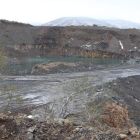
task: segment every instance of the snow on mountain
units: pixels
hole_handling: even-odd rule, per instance
[[[97,20],[92,18],[84,17],[63,17],[58,19],[57,19],[44,24],[41,26],[72,26],[70,25],[79,26],[83,26],[81,25],[88,26],[93,26],[94,24],[100,26],[112,27],[124,29],[135,28],[140,29],[140,23],[137,23],[129,21],[123,20],[111,19]]]
[[[101,20],[106,22],[110,24],[111,24],[116,27],[118,28],[125,29],[133,28],[140,29],[140,23],[137,23],[125,20],[111,19],[104,19],[106,20]]]
[[[43,26],[72,26],[70,25],[79,26],[83,26],[81,25],[88,26],[93,26],[95,24],[99,26],[103,26],[112,27],[112,25],[103,21],[96,20],[92,18],[82,17],[62,17],[64,18],[60,18],[49,22],[42,25]]]

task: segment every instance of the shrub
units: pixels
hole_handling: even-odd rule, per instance
[[[7,57],[5,53],[4,52],[3,48],[1,44],[1,40],[0,42],[0,70],[4,68],[5,66],[6,60],[7,62]]]
[[[2,111],[0,112],[7,113],[8,109],[14,104],[18,104],[17,103],[21,102],[22,99],[20,93],[17,92],[17,88],[14,88],[12,85],[2,84],[2,80],[0,77],[0,100],[6,101],[3,103],[3,108],[2,106],[0,107]],[[5,67],[7,59],[7,55],[5,53],[3,48],[1,44],[1,40],[0,42],[0,70],[1,70]]]
[[[129,120],[127,107],[124,108],[123,109],[122,104],[117,105],[116,101],[115,103],[106,103],[106,104],[104,108],[104,113],[103,118],[102,118],[104,122],[106,122],[109,126],[117,128],[123,128],[121,127],[128,126],[126,127],[130,126],[130,120]]]
[[[61,62],[60,65],[61,66],[65,66],[65,63]]]

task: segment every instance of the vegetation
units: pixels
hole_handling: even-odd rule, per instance
[[[97,24],[93,24],[94,27],[98,27],[98,25]]]
[[[88,80],[88,79],[85,75],[85,77],[79,80],[76,79],[71,82],[71,83],[67,85],[67,84],[62,87],[63,88],[58,90],[62,90],[62,93],[64,93],[64,96],[53,101],[52,102],[45,105],[41,108],[41,109],[43,113],[41,115],[40,113],[39,119],[45,120],[48,119],[61,118],[65,119],[69,117],[69,116],[78,115],[79,115],[81,111],[82,105],[79,104],[82,102],[87,102],[83,99],[85,99],[83,92],[87,92],[87,91],[91,90],[88,86],[87,88]],[[39,114],[36,109],[35,111],[34,109],[33,114]]]
[[[6,53],[5,55],[4,50],[2,46],[1,41],[0,42],[0,70],[4,68],[5,66],[5,65],[7,58]]]
[[[42,112],[43,113],[38,113],[36,109],[33,114],[40,114],[40,116],[36,118],[39,119],[44,120],[48,119],[51,120],[55,118],[61,118],[66,119],[66,118],[72,121],[79,121],[84,124],[89,126],[96,127],[97,129],[101,129],[104,130],[111,127],[120,128],[126,126],[124,127],[128,127],[131,125],[128,114],[128,110],[121,105],[123,104],[118,104],[114,102],[112,102],[112,97],[115,94],[111,91],[113,90],[108,91],[105,90],[107,86],[107,85],[102,86],[100,92],[97,92],[97,88],[92,85],[91,84],[90,80],[85,76],[86,77],[77,80],[77,79],[73,80],[68,86],[67,84],[63,87],[62,91],[64,94],[64,96],[43,106],[41,110],[38,112]],[[87,97],[87,93],[90,93],[90,97]]]
[[[11,104],[13,107],[13,104],[19,103],[21,101],[21,97],[19,93],[17,92],[17,88],[13,87],[12,85],[8,85],[6,84],[0,83],[0,100],[6,101],[3,103],[3,107],[4,106],[1,111],[5,113],[7,112]],[[4,68],[6,64],[7,58],[7,56],[4,52],[4,50],[0,41],[0,70]],[[1,79],[0,79],[1,82],[3,80]]]
[[[110,104],[112,103],[106,103],[105,107],[104,108],[103,122],[104,120],[109,126],[114,127],[121,128],[125,126],[128,127],[131,125],[128,115],[128,111],[126,106],[125,108],[121,106],[123,105],[121,104],[114,103]]]
[[[66,65],[62,62],[61,61],[60,66],[64,66]]]
[[[41,116],[43,120],[49,119],[57,117],[66,119],[67,118],[74,115],[81,115],[84,121],[89,124],[92,125],[97,125],[97,123],[101,123],[100,119],[108,125],[112,127],[118,127],[129,126],[130,124],[130,120],[129,120],[127,108],[123,108],[121,104],[113,103],[109,103],[113,95],[112,93],[108,93],[104,91],[102,92],[100,96],[96,96],[96,91],[94,90],[94,86],[90,85],[89,81],[88,83],[88,78],[85,76],[83,79],[77,80],[72,81],[70,85],[65,85],[65,87],[63,87],[63,91],[65,94],[65,96],[44,106],[43,108],[44,116]],[[16,88],[12,87],[12,85],[0,84],[0,88],[2,92],[0,94],[0,100],[4,100],[7,101],[4,106],[3,111],[3,112],[7,112],[9,108],[10,105],[13,105],[21,101],[21,97]],[[6,55],[3,50],[1,43],[0,46],[0,69],[4,68],[6,61]],[[90,97],[90,101],[85,101],[85,94],[82,93],[90,93],[88,92],[92,93],[92,96]],[[80,110],[81,108],[84,104],[86,106]],[[64,66],[64,63],[59,64]],[[81,102],[84,102],[82,106]]]
[[[102,123],[102,121],[104,119],[105,122],[105,116],[102,120],[102,116],[105,114],[104,106],[105,104],[110,102],[113,95],[115,95],[111,92],[108,92],[103,89],[106,87],[101,87],[102,89],[102,93],[101,91],[100,96],[97,92],[96,89],[91,83],[87,77],[85,76],[84,78],[74,79],[68,86],[67,84],[61,89],[64,94],[64,96],[43,106],[40,110],[41,111],[35,110],[34,109],[33,114],[40,114],[37,118],[38,119],[44,120],[48,119],[61,118],[65,119],[67,118],[71,120],[71,121],[76,120],[80,121],[86,124],[87,125],[93,126],[95,127]],[[90,97],[87,97],[87,94],[91,93]],[[42,112],[41,115],[39,112]],[[80,120],[77,119],[81,118],[80,119]]]

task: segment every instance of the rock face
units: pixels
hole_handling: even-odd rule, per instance
[[[140,34],[139,30],[135,29],[122,29],[122,30],[114,28],[100,27],[96,26],[90,27],[86,27],[82,26],[76,27],[72,26],[66,27],[33,27],[28,25],[24,26],[15,26],[15,24],[11,26],[6,24],[7,28],[1,28],[1,25],[0,28],[0,33],[2,41],[2,45],[4,46],[5,50],[9,52],[10,55],[16,56],[23,55],[23,56],[32,55],[37,56],[35,55],[46,56],[67,56],[90,57],[110,57],[123,58],[127,56],[139,56],[140,54]]]

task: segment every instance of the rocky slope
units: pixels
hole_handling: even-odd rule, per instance
[[[40,122],[40,121],[29,118],[28,117],[28,116],[23,114],[19,114],[18,117],[10,117],[2,115],[0,115],[0,139],[9,140],[57,140],[122,140],[129,139],[127,140],[135,139],[135,140],[140,138],[138,134],[139,132],[136,127],[129,129],[120,130],[118,129],[111,129],[111,128],[106,131],[107,132],[103,131],[96,130],[96,128],[88,127],[81,125],[79,126],[73,123],[66,119],[59,119],[59,121],[48,121],[50,120]]]
[[[140,55],[140,34],[139,30],[135,29],[130,29],[122,30],[114,28],[100,27],[96,26],[90,27],[76,27],[72,26],[66,27],[33,27],[30,25],[25,25],[10,23],[7,26],[7,23],[4,23],[5,28],[3,28],[3,23],[0,23],[0,33],[2,44],[7,52],[11,55],[15,56],[19,56],[23,55],[24,56],[31,55],[38,56],[36,55],[45,56],[49,55],[54,56],[67,56],[90,57],[113,57],[122,58],[130,56],[134,57]]]

